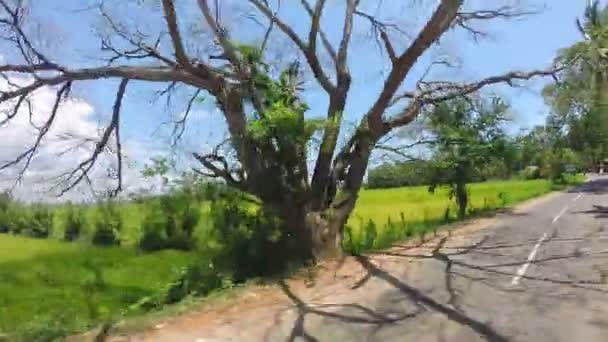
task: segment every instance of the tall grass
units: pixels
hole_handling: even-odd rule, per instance
[[[57,325],[67,333],[87,329],[100,322],[112,319],[119,316],[136,314],[144,310],[136,305],[145,298],[164,293],[168,284],[178,277],[182,269],[195,260],[192,254],[173,251],[166,251],[152,254],[140,255],[132,248],[97,248],[82,244],[47,240],[35,240],[16,236],[0,235],[0,337],[3,332],[12,334],[18,339],[35,341],[44,338],[41,334]]]
[[[77,242],[60,242],[66,236],[64,231],[74,207],[62,206],[53,208],[52,239],[41,240],[0,234],[0,341],[3,332],[28,341],[42,340],[42,336],[56,336],[89,328],[102,322],[139,313],[167,302],[177,301],[192,292],[204,294],[218,287],[253,276],[266,274],[263,265],[270,259],[279,261],[280,257],[269,257],[272,247],[279,242],[272,229],[272,224],[261,219],[250,205],[231,206],[222,204],[227,198],[219,197],[212,200],[193,200],[199,219],[193,234],[198,243],[196,252],[169,251],[143,253],[136,247],[143,233],[142,224],[155,207],[145,202],[122,202],[113,207],[122,222],[117,230],[120,246],[100,248],[91,246],[90,242],[104,209],[98,206],[78,206],[78,219],[81,229]],[[429,233],[441,225],[456,218],[456,210],[445,189],[430,194],[425,186],[405,188],[362,191],[353,215],[348,224],[345,246],[350,253],[357,254],[366,250],[386,247],[395,241]],[[472,213],[503,207],[551,191],[552,183],[542,180],[510,181],[475,184],[470,186]]]
[[[393,242],[415,236],[423,236],[437,229],[443,224],[451,222],[457,219],[457,209],[455,203],[448,198],[448,189],[440,189],[431,194],[426,186],[370,190],[362,190],[353,214],[347,224],[345,247],[347,251],[353,254],[359,254],[366,250],[385,248],[390,246]],[[505,207],[543,194],[553,190],[554,186],[549,180],[512,180],[510,181],[499,181],[471,184],[469,188],[470,198],[469,215]]]

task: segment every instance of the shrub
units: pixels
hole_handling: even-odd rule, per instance
[[[162,196],[157,203],[151,205],[152,209],[146,215],[142,223],[142,229],[143,233],[138,245],[141,250],[150,252],[165,249],[190,250],[194,248],[195,244],[193,233],[199,221],[199,211],[200,203],[190,191],[183,190],[174,194]]]
[[[519,177],[526,180],[537,179],[541,178],[540,169],[538,166],[529,166],[524,169],[520,171],[519,172]]]
[[[24,215],[24,220],[21,222],[20,233],[27,236],[35,238],[48,238],[51,232],[53,214],[47,206],[37,204],[30,209],[31,215]],[[24,214],[25,214],[26,210],[22,210]]]
[[[12,337],[11,341],[24,342],[34,341],[45,342],[62,341],[67,337],[75,332],[68,328],[75,318],[67,314],[55,314],[57,315],[38,316],[32,318],[28,324],[22,327]],[[3,341],[1,334],[0,336],[0,341]]]
[[[138,246],[140,250],[148,252],[157,251],[164,249],[166,245],[166,238],[163,233],[164,225],[163,219],[156,210],[150,210],[143,219],[142,224],[142,229],[143,233],[138,243]]]
[[[64,241],[74,241],[80,238],[84,221],[81,212],[78,208],[74,208],[74,207],[70,205],[68,206],[64,225]]]
[[[374,247],[375,242],[378,235],[377,228],[375,222],[371,219],[365,222],[361,218],[360,223],[360,229],[358,234],[355,234],[349,225],[345,227],[345,237],[343,247],[345,251],[352,255],[361,255],[361,253]]]
[[[99,212],[96,219],[95,228],[92,239],[92,244],[100,246],[107,246],[120,245],[119,235],[122,227],[122,220],[118,211],[114,203],[109,201],[100,205],[99,206]]]
[[[10,222],[9,211],[10,206],[12,203],[12,197],[9,192],[2,192],[0,195],[0,233],[8,233],[10,230],[9,226]]]
[[[189,266],[182,269],[180,276],[172,283],[168,286],[165,297],[162,304],[172,304],[180,301],[190,295],[204,296],[215,290],[228,287],[232,284],[229,278],[221,274],[218,269],[214,267],[213,263],[205,262],[201,262]],[[206,258],[200,258],[203,260]]]

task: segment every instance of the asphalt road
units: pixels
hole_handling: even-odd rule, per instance
[[[292,304],[288,306],[276,305],[269,308],[250,310],[235,318],[204,327],[193,324],[158,331],[153,335],[132,339],[155,341],[415,341],[608,341],[608,176],[594,180],[574,190],[555,195],[533,206],[501,214],[490,226],[463,236],[447,235],[421,247],[413,248],[406,246],[391,251],[382,256],[362,257],[358,259],[363,271],[358,280],[347,289],[316,297],[297,292],[284,285],[281,289]]]

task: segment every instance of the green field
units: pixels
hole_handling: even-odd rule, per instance
[[[360,220],[373,220],[378,224],[384,224],[390,216],[393,220],[400,220],[400,213],[404,214],[406,220],[410,223],[417,223],[430,220],[442,219],[445,213],[446,208],[450,208],[451,216],[456,216],[456,206],[448,197],[448,190],[444,188],[439,189],[434,193],[429,193],[427,185],[417,187],[409,187],[388,189],[366,190],[361,191],[355,210],[349,223],[356,227]],[[522,201],[551,191],[553,186],[551,182],[546,180],[527,180],[515,181],[502,181],[479,183],[470,185],[470,209],[494,209]]]
[[[195,258],[195,253],[169,251],[140,255],[132,245],[140,235],[139,225],[146,210],[141,204],[125,203],[120,208],[125,223],[121,235],[124,247],[101,248],[91,247],[84,243],[64,243],[55,239],[37,240],[0,234],[0,333],[13,333],[17,331],[38,331],[43,328],[54,325],[70,331],[82,330],[111,317],[136,314],[142,312],[132,306],[143,298],[161,293],[171,281],[175,280],[181,269]],[[393,221],[399,221],[402,213],[408,225],[430,228],[444,223],[446,208],[450,208],[451,217],[456,213],[445,189],[438,189],[435,194],[429,193],[427,187],[405,188],[363,191],[349,225],[357,232],[361,222],[374,221],[378,227],[378,235],[382,235],[382,228],[390,216]],[[544,180],[510,181],[473,184],[470,188],[472,208],[480,210],[491,209],[510,205],[551,191],[552,183]],[[54,236],[61,237],[62,215],[60,207],[54,219]],[[86,216],[90,219],[97,214],[95,208],[87,208]],[[374,243],[373,247],[382,247],[391,240],[385,238],[382,243]],[[392,235],[392,240],[406,235]],[[204,230],[205,218],[199,228]]]
[[[133,304],[148,296],[156,295],[169,283],[177,277],[181,267],[185,266],[193,259],[192,255],[180,252],[168,251],[145,255],[138,255],[133,248],[97,248],[75,243],[70,244],[49,240],[36,240],[4,235],[0,235],[0,334],[18,331],[40,332],[46,327],[60,326],[68,331],[82,330],[90,327],[91,322],[98,322],[124,312]],[[127,314],[134,314],[139,311],[135,309]],[[32,341],[37,340],[34,336],[30,336]]]

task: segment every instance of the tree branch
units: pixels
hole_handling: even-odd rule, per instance
[[[181,35],[180,34],[176,16],[176,12],[174,4],[174,0],[162,0],[163,9],[165,14],[165,18],[171,39],[174,49],[177,62],[182,66],[186,68],[190,66],[190,61],[186,54],[182,41]]]
[[[347,0],[347,4],[342,37],[339,47],[337,55],[338,83],[340,83],[340,78],[345,76],[348,72],[347,60],[349,43],[352,35],[353,19],[354,13],[359,3],[359,0]]]
[[[388,35],[388,28],[391,27],[401,32],[396,25],[391,25],[380,21],[373,16],[369,14],[362,11],[356,10],[355,14],[369,21],[372,28],[372,34],[377,38],[378,34],[382,41],[385,49],[392,64],[394,65],[397,61],[397,56],[393,46]]]
[[[242,67],[240,59],[236,50],[232,44],[227,38],[226,34],[223,28],[219,26],[219,23],[215,20],[218,18],[213,18],[207,0],[198,0],[197,2],[206,21],[212,30],[215,36],[225,55],[230,62],[237,70],[240,74],[242,71]]]
[[[472,34],[475,40],[486,35],[485,33],[471,26],[470,22],[476,21],[489,20],[500,18],[505,19],[520,18],[529,15],[540,13],[540,10],[529,10],[527,11],[518,9],[514,6],[510,5],[505,5],[498,8],[489,10],[481,10],[470,12],[459,12],[456,17],[455,21],[455,25],[459,26]]]
[[[136,80],[155,82],[168,82],[177,81],[208,90],[215,93],[221,85],[214,79],[205,79],[182,70],[167,67],[143,66],[117,66],[109,67],[87,68],[72,70],[66,70],[58,75],[47,78],[38,78],[30,84],[11,91],[0,92],[0,103],[4,102],[10,99],[18,97],[24,94],[29,94],[38,89],[44,86],[51,86],[63,83],[69,81],[74,81],[91,80],[109,78],[126,78]],[[13,66],[7,71],[17,70],[25,68],[24,66]]]
[[[172,145],[176,145],[178,141],[182,138],[185,130],[186,122],[190,114],[193,105],[195,100],[197,99],[201,92],[198,88],[190,98],[187,103],[186,109],[182,118],[175,122],[174,125],[173,134],[172,132],[173,141]]]
[[[54,122],[62,100],[64,100],[69,94],[71,87],[71,82],[67,82],[57,91],[53,107],[52,107],[50,116],[38,130],[39,132],[36,138],[34,145],[22,153],[14,159],[1,165],[0,166],[0,170],[6,169],[10,167],[18,164],[25,159],[24,165],[21,169],[15,182],[15,184],[20,182],[25,172],[29,167],[33,158],[37,153],[41,143],[44,138],[50,130]]]
[[[425,26],[405,52],[399,56],[384,84],[384,88],[376,101],[367,114],[367,124],[374,134],[379,136],[385,133],[386,129],[382,120],[382,116],[394,95],[406,76],[420,56],[446,31],[447,31],[457,14],[458,10],[462,4],[463,0],[442,0],[430,19]]]
[[[176,62],[162,55],[158,49],[158,46],[151,47],[140,40],[136,40],[129,34],[121,29],[117,23],[115,23],[111,16],[105,11],[101,3],[98,8],[101,15],[108,24],[114,33],[137,49],[136,51],[141,51],[146,52],[147,56],[154,58],[169,66],[176,67]],[[114,58],[114,60],[129,54],[122,53],[116,49],[112,49],[118,58]],[[103,45],[105,41],[106,46],[111,47],[110,38],[101,40]],[[156,43],[156,45],[160,44],[160,36]]]
[[[321,86],[327,93],[331,94],[335,91],[335,87],[330,80],[323,69],[316,53],[310,53],[308,46],[295,32],[293,29],[275,15],[271,9],[259,0],[247,0],[252,4],[264,15],[270,20],[274,21],[281,31],[289,37],[304,55],[315,77]]]
[[[120,173],[122,173],[122,162],[120,138],[117,132],[118,127],[120,123],[120,116],[121,106],[129,79],[125,78],[120,81],[113,108],[112,116],[110,124],[106,127],[100,140],[96,145],[92,155],[87,159],[78,164],[78,166],[67,175],[67,179],[68,185],[61,190],[59,196],[61,196],[72,189],[82,181],[86,177],[88,177],[90,171],[95,164],[99,156],[107,146],[112,133],[116,134],[117,144],[117,155]],[[115,192],[119,191],[122,187],[122,175],[118,174],[118,183]]]
[[[219,155],[216,147],[215,152],[205,155],[201,155],[197,153],[193,153],[193,156],[207,169],[212,173],[208,174],[199,170],[194,170],[198,173],[204,175],[208,177],[216,178],[220,178],[224,180],[227,184],[243,191],[247,191],[247,188],[245,184],[244,180],[238,180],[233,177],[227,161],[223,156]],[[217,166],[216,163],[219,163],[220,166]]]
[[[0,19],[0,23],[8,25],[16,35],[15,42],[25,60],[30,64],[42,64],[52,66],[57,69],[61,69],[60,66],[52,62],[42,53],[36,48],[33,45],[21,27],[20,11],[23,10],[19,7],[21,4],[19,1],[19,6],[16,9],[12,10],[5,0],[0,0],[0,7],[8,14],[10,19]],[[28,53],[28,51],[34,55],[38,60],[34,62]]]
[[[334,62],[335,64],[339,63],[337,61],[337,54],[335,50],[331,44],[324,31],[320,28],[320,23],[319,25],[318,32],[321,39],[323,45],[330,57]],[[314,16],[314,11],[311,7],[307,0],[301,0],[301,2],[303,6],[312,19]]]
[[[466,96],[478,91],[484,87],[496,84],[505,83],[513,87],[513,82],[519,80],[529,80],[536,77],[554,76],[566,67],[562,66],[544,70],[536,70],[528,72],[511,72],[501,75],[488,77],[478,81],[467,83],[440,82],[430,83],[435,85],[428,89],[414,93],[406,93],[411,99],[410,104],[398,115],[387,122],[387,130],[406,125],[416,118],[423,106],[436,104],[456,98]]]

